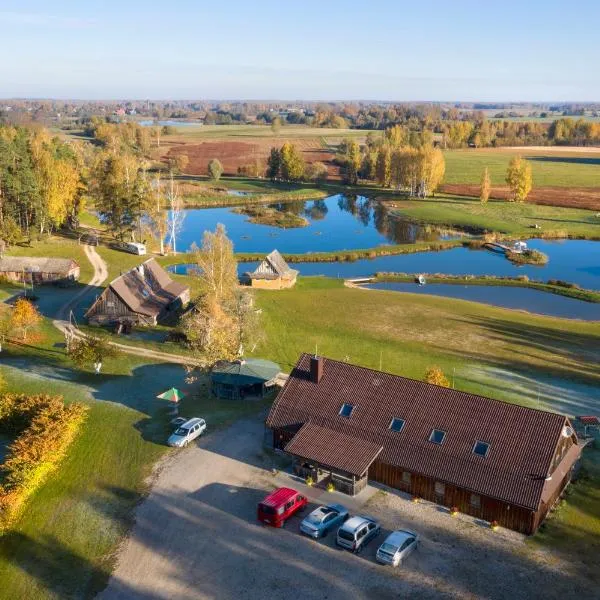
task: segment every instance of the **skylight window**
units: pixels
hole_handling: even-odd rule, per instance
[[[482,457],[486,457],[489,451],[490,445],[489,443],[478,441],[477,440],[473,448],[473,453],[477,455]]]
[[[389,429],[395,432],[401,432],[406,422],[402,419],[394,417],[391,422],[389,426]]]
[[[344,417],[349,418],[351,415],[353,411],[354,407],[353,405],[348,403],[344,403],[341,408],[339,414]]]
[[[446,434],[446,432],[441,430],[433,429],[429,437],[429,441],[438,444],[442,444],[445,438]]]

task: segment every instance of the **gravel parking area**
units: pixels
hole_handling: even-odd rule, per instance
[[[118,565],[105,591],[99,596],[104,600],[203,598],[234,599],[326,599],[469,598],[518,599],[572,597],[583,593],[592,598],[597,591],[588,589],[572,566],[561,563],[554,555],[533,551],[522,536],[507,530],[492,532],[485,524],[466,516],[451,517],[444,508],[425,502],[414,504],[402,494],[370,487],[354,499],[309,488],[285,472],[271,473],[279,458],[262,449],[263,429],[261,418],[239,422],[225,430],[208,435],[197,444],[175,454],[162,465],[150,497],[139,507],[133,532],[121,550]],[[324,502],[342,502],[354,513],[361,512],[381,519],[382,533],[358,556],[335,547],[333,534],[318,542],[299,535],[299,515],[291,519],[283,530],[261,526],[256,520],[256,503],[272,488],[288,484],[307,493],[311,501],[309,510]],[[410,528],[422,537],[422,545],[398,570],[376,564],[374,556],[379,543],[394,528]]]

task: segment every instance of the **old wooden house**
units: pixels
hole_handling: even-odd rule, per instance
[[[291,287],[295,284],[299,271],[290,268],[278,250],[273,250],[258,266],[254,271],[245,273],[242,279],[243,282],[255,288],[272,289],[282,289]]]
[[[371,480],[435,502],[527,534],[535,532],[570,480],[573,468],[580,455],[580,444],[568,418],[562,415],[528,408],[303,353],[274,403],[266,422],[268,442],[295,457],[297,464],[316,473],[325,472],[338,489],[355,494]]]
[[[188,287],[178,282],[173,281],[165,270],[153,259],[149,259],[140,265],[123,274],[114,280],[109,285],[86,312],[86,316],[90,324],[97,325],[109,325],[117,323],[127,325],[155,325],[170,313],[179,309],[187,304],[190,298],[190,291]]]
[[[4,257],[0,259],[0,276],[11,281],[31,283],[37,285],[47,283],[55,283],[75,281],[80,277],[80,268],[78,264],[75,260],[67,258],[19,257]]]

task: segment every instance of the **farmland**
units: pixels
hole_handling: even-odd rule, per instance
[[[493,187],[491,198],[507,199],[509,192],[504,180],[507,167],[511,158],[518,154],[529,160],[532,165],[534,187],[528,201],[533,203],[584,208],[595,210],[600,210],[600,153],[595,148],[565,149],[556,147],[547,149],[539,148],[511,148],[452,150],[445,152],[446,164],[446,173],[442,190],[447,193],[461,195],[479,195],[479,184],[483,170],[488,167]]]

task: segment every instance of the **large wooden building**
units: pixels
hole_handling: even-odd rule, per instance
[[[369,479],[449,507],[455,506],[462,512],[528,534],[535,532],[570,480],[573,468],[580,455],[578,440],[569,420],[563,415],[528,408],[303,353],[274,403],[266,422],[268,442],[291,455],[305,468],[327,473],[337,489],[356,494]]]
[[[37,284],[51,283],[74,282],[80,277],[80,268],[78,264],[75,260],[66,258],[20,257],[2,257],[0,260],[0,277],[17,282],[23,282]]]
[[[186,305],[190,298],[190,291],[188,287],[178,282],[173,281],[165,270],[153,259],[149,259],[140,265],[123,274],[114,280],[109,285],[86,312],[86,316],[90,324],[97,325],[109,325],[117,323],[128,325],[155,325],[170,313]]]
[[[265,258],[254,271],[245,273],[242,278],[242,282],[256,288],[269,289],[284,289],[294,286],[299,272],[290,268],[278,250],[275,249],[269,254]]]

